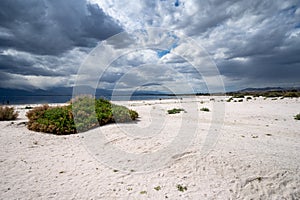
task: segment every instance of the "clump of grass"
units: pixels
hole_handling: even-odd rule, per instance
[[[147,191],[141,191],[140,194],[147,194]]]
[[[177,186],[178,191],[179,191],[183,192],[187,190],[187,187],[185,186],[183,186],[179,184]]]
[[[170,114],[176,114],[181,112],[185,110],[184,109],[180,109],[174,108],[172,109],[167,111],[169,115]]]
[[[300,120],[300,113],[296,115],[294,117],[295,120]]]
[[[112,104],[108,101],[103,99],[95,99],[91,97],[87,96],[83,96],[71,100],[70,105],[65,106],[51,107],[47,105],[44,105],[40,107],[37,107],[29,111],[26,115],[29,120],[28,125],[28,129],[40,132],[52,133],[57,135],[70,134],[86,131],[92,128],[110,123],[119,122],[128,122],[134,120],[138,117],[138,113],[123,106],[116,105]]]
[[[0,106],[0,121],[11,120],[15,120],[18,116],[18,112],[16,112],[14,107],[6,107],[8,106],[4,107]]]
[[[230,97],[227,101],[227,102],[231,102],[233,99],[233,97]]]
[[[209,108],[203,107],[205,108],[201,108],[200,111],[209,112],[210,111]]]
[[[157,191],[161,190],[161,186],[158,186],[153,188]]]

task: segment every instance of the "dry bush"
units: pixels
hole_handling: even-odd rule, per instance
[[[18,112],[15,112],[15,111],[14,107],[6,107],[8,106],[4,107],[0,106],[0,121],[9,120],[15,120],[18,116]]]

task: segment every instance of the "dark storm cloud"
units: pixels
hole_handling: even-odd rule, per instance
[[[46,76],[62,76],[66,74],[59,73],[42,67],[36,67],[36,61],[31,60],[25,60],[27,59],[11,56],[6,56],[0,55],[0,57],[1,71],[4,72],[12,74],[16,73],[22,75],[27,75]]]
[[[92,4],[88,4],[85,0],[44,0],[46,1],[38,0],[2,0],[0,10],[0,27],[8,33],[0,35],[0,44],[2,48],[13,48],[17,50],[34,53],[35,54],[54,55],[58,55],[73,48],[74,46],[91,47],[95,46],[96,42],[107,38],[121,31],[121,28],[96,5]]]

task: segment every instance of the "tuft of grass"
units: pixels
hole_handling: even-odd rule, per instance
[[[185,110],[184,109],[180,109],[174,108],[172,109],[167,111],[169,115],[170,114],[176,114],[181,112]]]
[[[296,115],[294,117],[295,120],[300,120],[300,113]]]
[[[13,120],[17,119],[18,116],[18,112],[16,112],[14,107],[6,107],[8,106],[4,107],[0,106],[0,121]]]
[[[185,186],[183,186],[179,184],[177,186],[178,191],[179,191],[183,192],[187,190],[187,187]]]
[[[233,97],[230,97],[227,101],[227,102],[231,102],[233,99]]]
[[[147,194],[147,191],[141,191],[140,194]]]
[[[162,187],[158,186],[153,188],[157,191],[161,190],[161,188]]]
[[[203,107],[205,108],[201,108],[200,111],[209,112],[210,111],[209,108]]]

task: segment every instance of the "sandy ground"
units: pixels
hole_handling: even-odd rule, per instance
[[[174,200],[179,199],[300,199],[300,121],[294,120],[293,116],[300,112],[300,99],[279,99],[275,100],[259,98],[241,102],[232,102],[220,101],[226,98],[216,97],[212,101],[209,96],[176,100],[117,102],[135,110],[141,115],[136,123],[122,124],[113,124],[94,129],[84,133],[66,136],[59,136],[29,131],[24,124],[27,120],[25,116],[25,105],[15,106],[20,113],[19,119],[13,122],[0,122],[0,168],[1,172],[0,187],[0,199],[170,199]],[[167,115],[167,109],[182,108],[187,111],[173,115]],[[210,112],[199,111],[203,107],[209,108]],[[178,190],[178,185],[182,186],[183,191]]]

